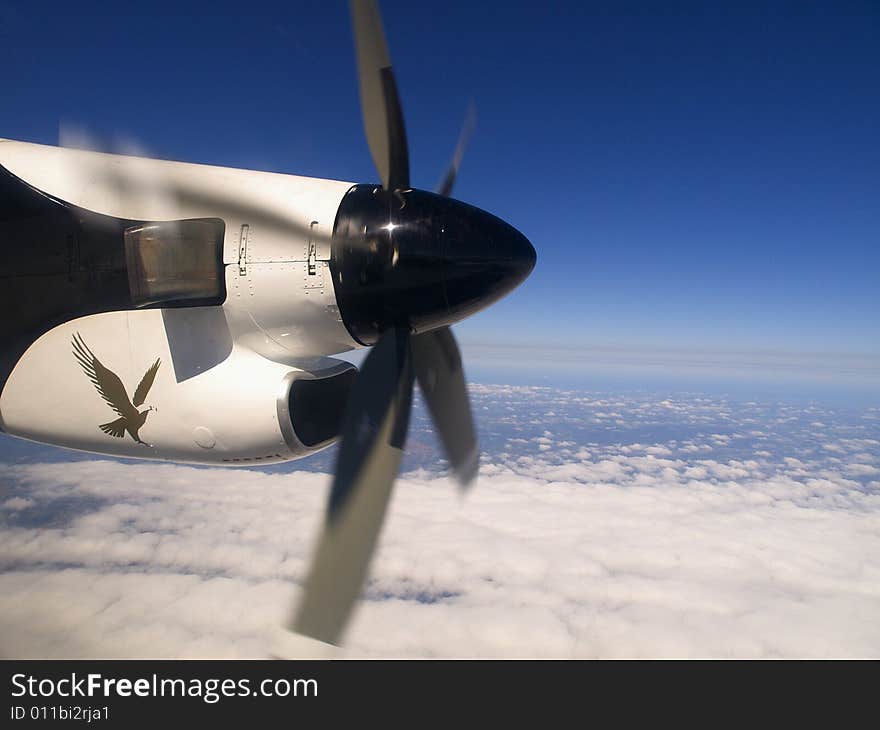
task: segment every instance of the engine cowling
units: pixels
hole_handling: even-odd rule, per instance
[[[80,318],[51,329],[30,346],[12,371],[0,399],[0,417],[4,431],[20,437],[76,449],[128,457],[242,466],[292,460],[328,447],[335,439],[356,370],[352,364],[332,358],[319,358],[297,367],[272,361],[231,340],[220,306],[179,310],[151,310],[103,313]]]

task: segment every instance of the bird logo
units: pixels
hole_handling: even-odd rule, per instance
[[[100,430],[113,437],[122,438],[127,431],[134,441],[145,446],[151,446],[139,438],[139,430],[144,424],[149,412],[156,409],[152,406],[142,411],[137,410],[144,402],[152,386],[161,361],[157,359],[144,375],[135,391],[133,400],[129,399],[125,387],[117,375],[101,363],[85,343],[81,335],[77,332],[72,341],[74,355],[88,378],[103,399],[120,417],[113,421],[99,425]]]

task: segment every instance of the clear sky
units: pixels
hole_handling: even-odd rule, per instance
[[[414,185],[432,189],[448,163],[469,99],[478,105],[478,125],[461,170],[456,196],[508,219],[534,242],[540,258],[532,277],[508,299],[458,328],[464,342],[608,346],[850,354],[880,355],[880,11],[877,2],[709,3],[538,3],[484,2],[413,3],[387,0],[381,4],[407,120]],[[182,4],[54,3],[0,2],[0,136],[55,144],[61,124],[80,128],[111,146],[117,138],[134,140],[154,156],[361,181],[376,180],[361,126],[347,3],[340,2]]]

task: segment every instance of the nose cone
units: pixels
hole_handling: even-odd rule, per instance
[[[449,309],[457,321],[488,306],[514,289],[528,277],[536,263],[536,252],[528,239],[512,226],[490,214],[457,201],[449,201],[456,215],[448,216],[440,235],[444,254],[444,276],[445,294]]]
[[[513,227],[485,211],[436,194],[415,190],[391,193],[370,185],[357,185],[350,190],[340,206],[334,228],[331,267],[335,291],[342,318],[354,338],[363,344],[373,344],[383,330],[393,326],[404,326],[416,333],[455,323],[497,301],[523,281],[535,266],[536,252],[528,240]]]

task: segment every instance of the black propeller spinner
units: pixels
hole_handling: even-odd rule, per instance
[[[342,319],[352,336],[362,344],[374,344],[388,328],[402,327],[415,334],[450,325],[488,306],[522,282],[534,267],[536,253],[527,239],[514,228],[488,213],[456,200],[420,190],[388,191],[373,185],[358,185],[349,190],[339,208],[333,233],[330,267]]]
[[[472,120],[468,120],[438,194],[410,188],[407,140],[399,97],[375,0],[351,0],[365,133],[383,185],[354,185],[342,200],[334,227],[330,268],[341,316],[354,340],[372,346],[353,388],[343,422],[340,447],[324,530],[319,540],[302,599],[289,625],[295,632],[337,644],[365,578],[403,453],[415,380],[419,384],[454,475],[465,488],[476,476],[479,455],[459,350],[449,326],[493,303],[524,280],[535,266],[536,252],[527,239],[514,228],[489,213],[446,197],[452,190]]]

